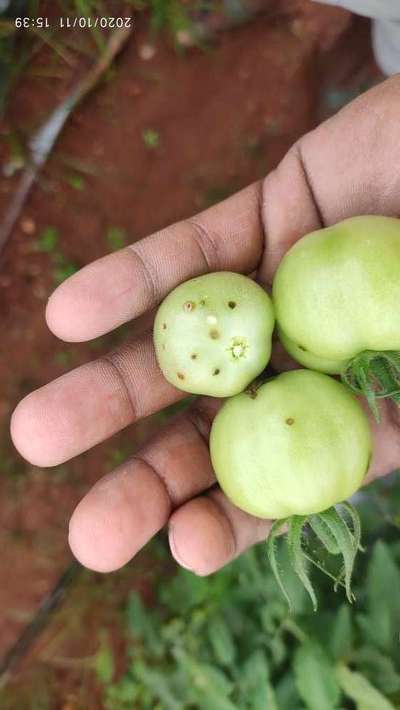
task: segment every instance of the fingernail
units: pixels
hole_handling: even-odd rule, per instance
[[[173,556],[180,566],[189,571],[194,572],[193,568],[184,562],[181,557],[177,550],[174,534],[174,530],[171,526],[169,529],[169,543],[171,551]]]

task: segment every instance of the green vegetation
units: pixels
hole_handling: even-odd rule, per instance
[[[372,485],[368,497],[360,494],[359,506],[363,519],[367,542],[366,554],[358,560],[355,579],[356,603],[352,606],[344,603],[341,596],[332,592],[323,575],[316,572],[322,607],[318,615],[313,615],[306,593],[299,585],[289,568],[287,558],[282,554],[280,564],[288,576],[295,612],[290,616],[266,560],[265,544],[260,544],[218,573],[208,578],[199,577],[180,569],[174,578],[155,580],[154,587],[157,591],[156,605],[150,608],[144,606],[137,593],[131,594],[125,611],[129,638],[127,670],[115,683],[110,682],[114,667],[113,654],[102,645],[96,668],[104,690],[104,705],[109,710],[123,710],[134,707],[173,710],[197,709],[238,710],[270,708],[274,710],[331,710],[354,707],[360,710],[394,710],[400,704],[400,659],[398,651],[398,633],[400,626],[400,545],[392,516],[400,502],[400,485],[393,480]]]
[[[36,246],[39,251],[47,253],[51,253],[55,251],[57,247],[59,238],[58,231],[55,227],[48,226],[43,229],[37,241],[36,242]]]
[[[53,271],[53,279],[56,286],[60,284],[79,270],[79,266],[78,266],[73,262],[68,260],[61,254],[57,254],[55,261],[55,267]]]
[[[185,3],[180,0],[148,0],[140,4],[144,7],[146,7],[150,10],[151,16],[151,25],[153,29],[158,30],[166,29],[174,33],[184,29],[187,29],[190,23],[187,10]],[[132,3],[137,5],[140,3]]]
[[[73,188],[78,191],[80,191],[84,190],[85,186],[85,182],[82,176],[75,174],[73,174],[68,177],[67,181],[69,185]]]
[[[149,128],[142,131],[142,138],[144,143],[147,148],[151,149],[155,149],[159,147],[160,143],[160,136],[158,132]]]
[[[75,353],[72,349],[68,350],[64,349],[59,351],[55,353],[54,357],[54,361],[59,365],[63,367],[68,368],[72,367],[75,357]]]
[[[108,229],[106,236],[107,243],[110,250],[113,251],[119,250],[125,246],[127,242],[127,235],[124,229],[114,226]]]
[[[49,254],[53,265],[52,275],[54,283],[56,286],[73,274],[80,268],[63,254],[59,247],[59,232],[55,227],[49,226],[43,229],[40,235],[33,245],[37,251]]]
[[[33,27],[22,31],[15,27],[14,17],[24,16],[32,18],[38,17],[42,9],[38,0],[14,0],[7,9],[0,11],[0,116],[4,110],[11,89],[23,72],[30,71],[29,62],[41,44],[47,44],[62,60],[66,61],[70,50],[66,45],[62,30],[56,27],[47,28]],[[153,32],[165,32],[172,37],[176,48],[180,47],[177,37],[178,32],[190,31],[191,21],[186,2],[182,0],[127,0],[134,17],[143,12],[148,12],[150,28]],[[112,6],[104,0],[57,0],[54,4],[58,6],[61,14],[65,17],[83,16],[87,18],[111,15]],[[92,24],[89,30],[95,55],[104,51],[106,31]],[[193,9],[200,8],[204,3],[196,2]],[[116,2],[114,14],[121,15]],[[86,35],[87,30],[83,28],[82,32]],[[125,6],[124,17],[128,13]],[[45,68],[40,70],[45,73]]]
[[[306,594],[293,573],[287,570],[295,612],[290,616],[266,560],[265,543],[260,544],[216,574],[203,579],[181,569],[173,576],[164,536],[158,536],[133,562],[114,575],[97,575],[83,569],[41,641],[39,655],[28,673],[19,675],[16,682],[0,690],[1,710],[52,708],[59,698],[64,698],[66,673],[71,674],[78,688],[77,707],[87,708],[94,693],[105,710],[257,710],[397,710],[400,706],[400,658],[399,651],[400,605],[400,549],[399,534],[400,482],[395,475],[370,486],[358,495],[357,506],[363,519],[365,554],[358,557],[354,582],[356,602],[350,606],[334,593],[325,577],[315,570],[321,609],[315,616]],[[121,673],[121,646],[115,639],[126,634],[125,670]],[[150,602],[145,604],[137,593],[126,594],[140,585]],[[97,647],[93,650],[92,637],[87,630],[97,628]],[[285,571],[289,564],[282,544],[281,566]],[[71,642],[78,655],[70,657]],[[95,677],[100,689],[94,692]]]

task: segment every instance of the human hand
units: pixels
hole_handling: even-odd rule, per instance
[[[99,336],[155,307],[176,284],[207,271],[228,270],[256,274],[261,284],[270,285],[278,263],[289,247],[304,234],[357,214],[379,214],[397,217],[400,213],[400,146],[399,135],[400,75],[371,90],[295,144],[272,174],[192,219],[185,220],[91,264],[62,284],[52,295],[47,306],[47,324],[56,335],[69,342],[83,341]],[[266,537],[271,523],[251,516],[234,507],[217,488],[208,452],[208,433],[218,402],[202,397],[162,430],[133,457],[100,480],[77,506],[70,523],[70,542],[73,552],[84,565],[104,573],[122,566],[162,527],[168,523],[171,552],[179,563],[200,575],[213,572],[254,543]],[[16,408],[11,423],[12,440],[23,456],[38,466],[55,466],[99,443],[127,425],[180,399],[184,395],[166,382],[157,367],[150,332],[110,354],[74,370],[27,396]],[[400,464],[400,418],[393,404],[384,401],[380,427],[372,423],[375,451],[367,480],[390,472]],[[275,365],[285,368],[284,355],[276,353]]]

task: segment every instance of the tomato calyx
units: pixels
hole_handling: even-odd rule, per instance
[[[274,522],[271,528],[267,542],[267,551],[272,570],[279,586],[289,606],[289,611],[293,610],[292,602],[278,566],[276,539],[283,527],[287,527],[286,541],[291,565],[311,598],[314,611],[317,611],[318,604],[314,589],[309,574],[308,568],[310,562],[333,580],[335,592],[340,585],[345,588],[348,601],[352,603],[354,596],[351,589],[351,578],[357,551],[362,549],[360,544],[361,538],[361,526],[358,512],[353,506],[346,502],[341,504],[339,508],[332,507],[318,514],[306,515],[294,515]],[[332,555],[341,555],[343,559],[343,565],[336,576],[326,569],[323,563],[308,553],[304,545],[305,539],[305,528],[308,525],[327,552]],[[351,527],[348,523],[349,518],[351,522]]]
[[[355,392],[365,396],[377,422],[381,421],[377,403],[378,399],[388,398],[400,405],[400,351],[381,351],[365,350],[350,360],[345,369],[341,374],[341,380]]]

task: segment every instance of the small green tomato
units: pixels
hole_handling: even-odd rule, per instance
[[[271,566],[278,583],[290,606],[291,601],[276,558],[276,537],[284,525],[287,529],[286,541],[292,566],[309,594],[315,610],[318,602],[308,573],[309,559],[346,588],[347,599],[352,600],[351,575],[360,540],[361,531],[358,513],[349,503],[343,502],[360,487],[369,465],[372,448],[372,439],[367,417],[353,393],[345,386],[327,375],[309,370],[296,370],[282,374],[250,393],[242,393],[228,400],[217,414],[212,426],[210,440],[210,453],[217,480],[228,498],[239,508],[260,518],[277,519],[270,530],[267,548]],[[343,570],[336,577],[323,567],[312,552],[306,553],[302,530],[307,523],[328,553],[343,556]]]
[[[190,393],[224,397],[239,394],[265,368],[270,358],[272,333],[274,325],[274,318],[271,300],[266,292],[252,280],[240,274],[229,272],[216,272],[195,278],[180,285],[169,294],[159,307],[154,324],[154,341],[157,361],[166,379],[177,388]]]
[[[293,359],[309,369],[314,370],[328,374],[336,374],[342,372],[346,366],[348,361],[346,360],[323,358],[307,350],[302,346],[297,344],[292,340],[278,327],[279,338],[285,349]]]
[[[296,370],[284,373],[260,386],[253,396],[244,392],[227,401],[216,416],[211,429],[210,449],[213,466],[219,483],[227,496],[236,506],[257,517],[277,519],[293,515],[306,515],[320,512],[348,498],[359,488],[367,470],[372,450],[371,435],[367,417],[353,393],[341,383],[326,375],[308,370]]]
[[[400,404],[400,219],[379,216],[360,216],[345,220],[333,226],[306,235],[289,250],[278,267],[273,284],[273,301],[282,342],[290,354],[302,365],[333,374],[340,374],[353,389],[366,395],[373,410],[377,416],[375,397],[389,396]]]

